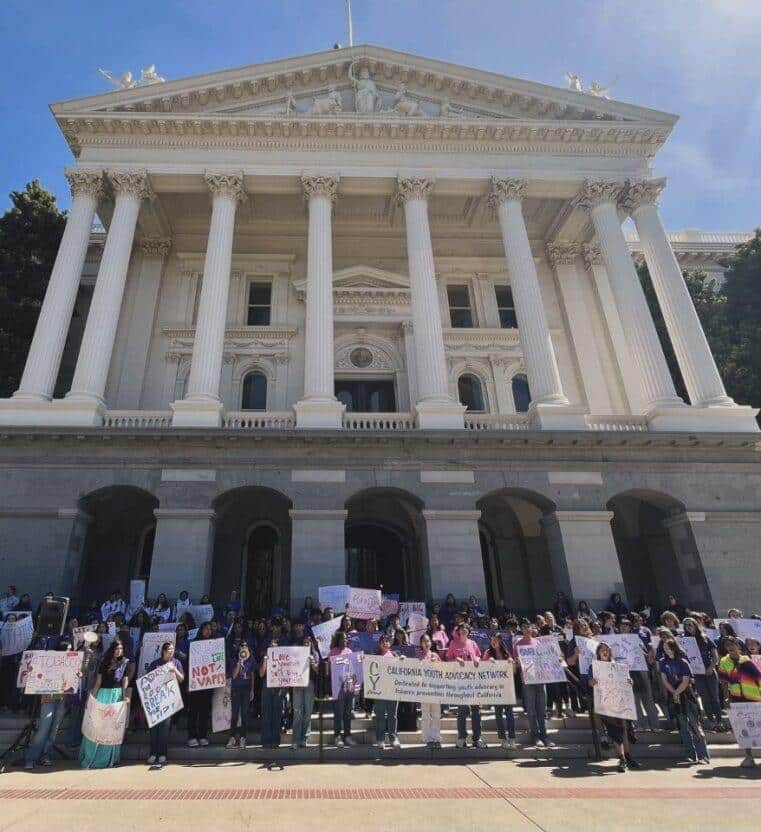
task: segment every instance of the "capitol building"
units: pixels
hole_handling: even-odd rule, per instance
[[[548,606],[558,591],[597,607],[613,592],[660,606],[668,593],[707,611],[756,605],[760,594],[761,475],[756,410],[728,397],[681,274],[698,266],[721,278],[723,258],[745,235],[666,234],[657,207],[664,184],[651,169],[678,118],[672,114],[372,46],[357,46],[93,95],[53,105],[52,111],[76,161],[67,172],[72,207],[18,391],[0,403],[0,575],[38,598],[47,589],[88,602],[144,576],[150,594],[226,597],[238,587],[248,610],[262,612],[281,599],[296,608],[321,585],[379,586],[412,601],[471,595],[521,612]],[[690,400],[678,397],[636,271],[640,257],[648,268]]]

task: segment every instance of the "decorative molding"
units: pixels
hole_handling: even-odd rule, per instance
[[[627,187],[620,201],[621,206],[627,213],[632,214],[639,208],[645,205],[653,205],[657,206],[660,194],[666,185],[666,178],[656,180],[632,182],[628,183]]]
[[[495,211],[498,206],[507,201],[516,201],[520,202],[525,198],[527,187],[527,183],[525,179],[492,177],[490,191],[488,199],[489,204]]]
[[[165,258],[171,247],[172,242],[171,238],[143,238],[140,242],[140,247],[144,256],[158,258]]]
[[[555,241],[547,244],[546,249],[546,254],[548,262],[554,267],[561,265],[573,265],[576,259],[581,253],[581,245],[576,242]]]
[[[331,202],[335,202],[338,194],[338,189],[339,177],[330,175],[303,175],[301,179],[304,195],[307,200],[319,197],[327,197]]]
[[[410,200],[423,200],[427,201],[433,191],[434,181],[432,178],[419,177],[398,177],[397,182],[396,198],[398,202],[403,204]]]
[[[67,168],[64,172],[66,178],[69,184],[72,197],[83,196],[91,196],[98,200],[104,195],[105,185],[102,171],[97,171],[83,170],[76,168]]]
[[[155,195],[152,189],[148,175],[147,170],[119,171],[112,171],[107,172],[107,178],[109,183],[115,194],[120,195],[120,194],[129,195],[141,199],[153,199]]]
[[[611,203],[616,206],[626,186],[625,182],[614,180],[596,180],[587,179],[583,184],[575,199],[575,204],[579,207],[590,210],[602,204]]]
[[[247,199],[247,195],[244,189],[244,180],[243,173],[217,173],[208,171],[204,173],[204,179],[210,191],[214,196],[221,195],[237,201],[243,201]]]
[[[601,251],[599,245],[595,243],[586,243],[582,245],[582,256],[587,269],[591,270],[592,266],[598,265],[602,265],[603,261]]]

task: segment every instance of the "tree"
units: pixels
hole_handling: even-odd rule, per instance
[[[55,197],[34,179],[23,191],[13,191],[10,195],[12,206],[0,219],[0,396],[7,397],[18,388],[26,357],[64,228],[66,215],[57,206]]]

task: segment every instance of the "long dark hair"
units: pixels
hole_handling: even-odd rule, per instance
[[[116,636],[109,647],[105,652],[101,661],[100,670],[102,672],[109,669],[114,658],[117,646],[121,646],[124,650],[124,644],[119,636]],[[123,660],[126,660],[126,656],[123,656]]]
[[[502,658],[495,655],[495,649],[491,643],[491,639],[494,638],[498,639],[500,648],[503,652],[504,656],[509,656],[509,652],[505,643],[501,632],[495,632],[489,636],[489,644],[487,651],[490,657],[497,658]]]

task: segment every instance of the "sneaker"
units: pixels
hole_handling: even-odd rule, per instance
[[[358,745],[357,744],[357,742],[350,736],[345,736],[344,741],[345,745],[350,747]]]
[[[339,735],[334,737],[334,743],[335,747],[342,748],[344,747],[344,742],[343,738]]]
[[[209,745],[209,741],[205,738],[201,738],[198,742],[201,747],[205,747]]]
[[[33,770],[35,766],[34,763],[30,762],[26,762],[24,765],[24,769],[28,771],[29,771]]]
[[[187,745],[188,747],[192,748],[196,748],[199,746],[199,742],[197,739],[193,738],[188,740]]]
[[[545,741],[541,739],[537,739],[535,743],[534,743],[537,748],[541,748],[546,746],[546,741]]]
[[[395,749],[399,749],[401,748],[401,744],[398,738],[397,737],[393,737],[390,742],[391,747]]]
[[[483,739],[479,738],[479,739],[474,741],[473,743],[473,747],[475,748],[482,749],[488,748],[487,744]]]
[[[160,755],[158,758],[158,765],[162,765],[166,764],[168,758],[164,755]]]
[[[745,757],[742,761],[740,765],[743,768],[753,768],[756,764],[754,759],[750,757]]]
[[[456,747],[460,749],[462,749],[466,748],[466,741],[467,740],[458,738],[456,742]]]
[[[247,739],[245,736],[241,736],[238,744],[240,749],[246,749],[247,747]]]
[[[634,770],[639,770],[643,767],[638,761],[632,758],[626,760],[627,768]]]
[[[510,738],[502,739],[501,747],[508,750],[515,749],[516,745],[515,739]]]
[[[706,765],[710,765],[710,758],[706,757],[701,757],[699,760],[699,764]]]
[[[235,737],[230,737],[227,742],[225,748],[228,750],[232,750],[238,747],[238,742]]]
[[[555,747],[555,743],[551,740],[545,740],[544,743],[544,747],[548,748],[552,748]]]
[[[53,763],[52,762],[49,758],[42,758],[39,763],[41,766],[46,767],[52,767]]]
[[[155,764],[157,759],[156,755],[150,755],[147,759],[147,764],[149,765],[153,765]]]
[[[623,773],[627,771],[627,764],[625,759],[621,758],[618,763],[618,767],[617,768],[618,772]]]

